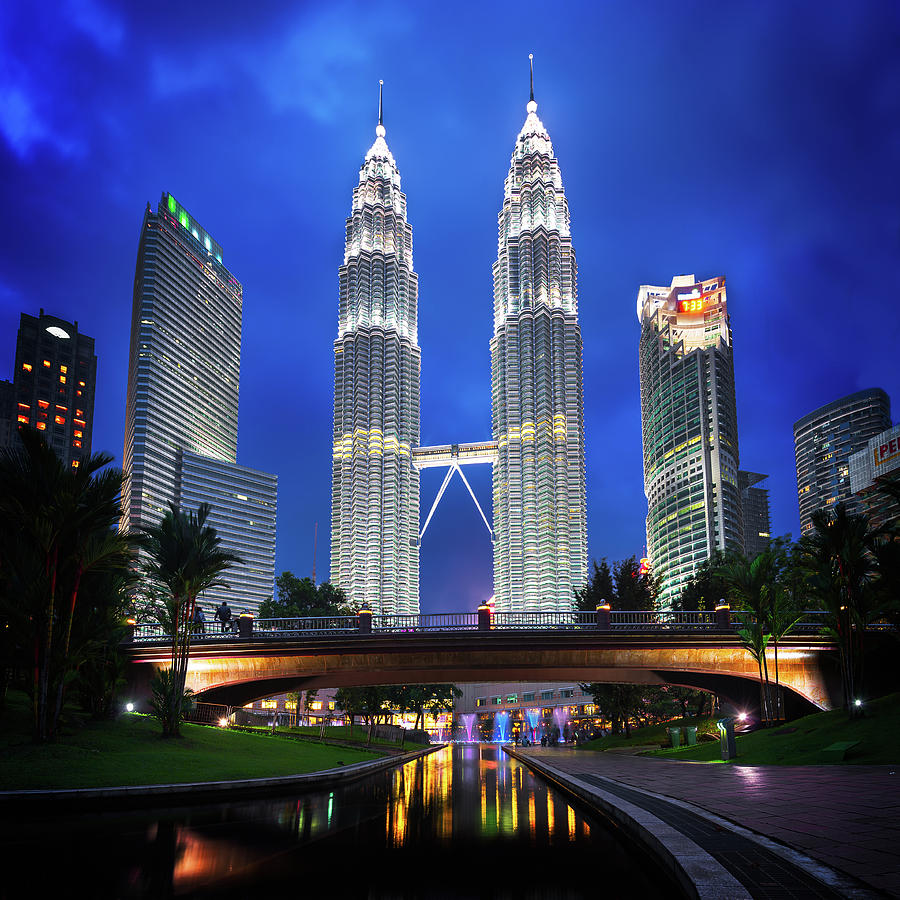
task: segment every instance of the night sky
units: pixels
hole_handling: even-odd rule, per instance
[[[592,557],[642,555],[645,540],[635,302],[639,284],[668,284],[674,274],[725,275],[734,337],[741,468],[769,473],[774,533],[799,533],[791,424],[816,407],[860,388],[884,387],[900,410],[897,294],[900,279],[900,3],[880,2],[436,3],[118,3],[107,0],[8,1],[0,6],[0,172],[5,200],[0,227],[0,377],[11,377],[19,313],[45,311],[73,321],[96,340],[98,384],[93,447],[121,458],[134,264],[144,206],[169,190],[224,248],[224,261],[245,288],[238,462],[279,474],[277,571],[312,572],[314,522],[318,522],[317,576],[328,577],[333,356],[345,222],[363,156],[375,137],[378,78],[384,79],[387,140],[400,168],[413,231],[422,355],[422,444],[489,439],[492,272],[505,175],[528,98],[528,52],[535,54],[535,94],[562,168],[579,268],[579,314],[584,343],[589,552]],[[492,593],[489,537],[460,480],[455,478],[422,543],[422,611],[470,610]],[[485,508],[490,507],[490,467],[466,470]],[[422,478],[423,521],[444,473],[430,469]]]

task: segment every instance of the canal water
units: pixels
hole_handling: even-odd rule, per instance
[[[509,898],[513,900],[596,897],[678,897],[679,891],[667,882],[648,857],[624,843],[613,825],[574,806],[495,745],[452,746],[358,783],[330,791],[176,809],[58,818],[51,823],[6,822],[1,831],[8,872],[16,872],[17,888],[7,879],[0,896],[121,898],[210,897],[414,898]]]

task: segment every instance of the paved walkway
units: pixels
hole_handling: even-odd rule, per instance
[[[561,749],[531,748],[519,754],[538,757],[562,771],[577,776],[592,775],[610,778],[620,783],[689,803],[796,849],[887,894],[900,897],[900,766],[800,766],[792,767],[695,764],[621,754]]]

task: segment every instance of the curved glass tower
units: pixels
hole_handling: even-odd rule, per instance
[[[532,90],[526,120],[516,140],[499,216],[498,257],[493,269],[494,295],[494,334],[491,341],[492,371],[492,429],[498,452],[493,474],[495,604],[497,612],[572,610],[574,591],[587,581],[587,544],[583,412],[582,341],[577,316],[577,265],[571,242],[569,214],[559,166],[547,131],[538,116]]]
[[[347,220],[344,262],[340,269],[340,298],[338,336],[334,344],[335,366],[331,554],[331,582],[345,591],[351,602],[379,614],[417,614],[419,610],[419,474],[412,464],[411,452],[420,439],[420,349],[417,344],[417,280],[412,261],[412,230],[407,221],[406,198],[400,188],[400,173],[384,139],[385,133],[380,114],[375,141],[366,155],[353,196],[352,211]]]

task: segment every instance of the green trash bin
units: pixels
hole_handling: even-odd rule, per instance
[[[681,729],[676,727],[676,728],[667,728],[667,730],[672,748],[678,748],[681,744]]]
[[[692,745],[696,745],[697,741],[697,726],[688,726],[684,728],[686,740],[685,739],[685,744],[689,746]]]

